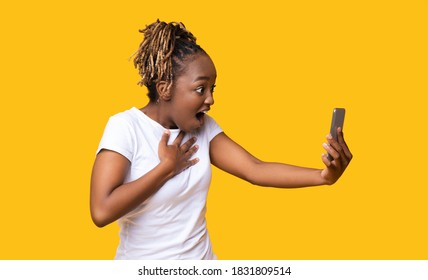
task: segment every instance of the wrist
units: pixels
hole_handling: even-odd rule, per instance
[[[165,178],[165,181],[168,180],[174,176],[174,165],[171,161],[167,160],[163,160],[158,164],[157,168]]]
[[[332,183],[328,182],[330,181],[326,179],[324,174],[324,170],[320,169],[316,171],[318,175],[318,180],[317,185],[331,185]]]

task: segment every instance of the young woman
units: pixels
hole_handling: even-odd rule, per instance
[[[211,117],[206,114],[214,103],[213,94],[216,78],[216,68],[208,55],[196,42],[196,38],[180,23],[165,23],[158,20],[139,32],[144,33],[144,39],[135,55],[134,63],[142,78],[139,84],[148,87],[149,103],[141,109],[133,108],[115,115],[109,119],[98,149],[91,180],[91,215],[95,224],[101,227],[118,220],[120,227],[120,242],[115,259],[215,259],[206,226],[205,213],[206,198],[211,178],[211,164],[229,173],[256,185],[286,188],[333,184],[338,180],[350,162],[352,156],[344,140],[342,131],[338,129],[338,142],[328,136],[323,148],[334,158],[331,162],[325,154],[321,158],[326,167],[322,170],[277,163],[264,162],[256,158],[228,137]]]

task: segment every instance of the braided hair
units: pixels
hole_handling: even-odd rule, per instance
[[[144,39],[141,43],[138,49],[134,54],[134,65],[142,78],[138,83],[141,86],[145,86],[149,89],[148,96],[151,102],[157,101],[158,95],[156,88],[156,84],[161,81],[167,81],[170,87],[176,77],[178,77],[185,67],[184,62],[189,56],[205,52],[200,46],[196,44],[196,39],[191,32],[186,29],[183,23],[179,22],[173,22],[167,23],[158,20],[157,21],[145,27],[147,28],[138,31],[144,34]]]

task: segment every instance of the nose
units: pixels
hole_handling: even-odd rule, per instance
[[[208,105],[210,106],[214,104],[214,100],[213,95],[212,93],[208,93],[208,94],[204,102],[204,104]]]

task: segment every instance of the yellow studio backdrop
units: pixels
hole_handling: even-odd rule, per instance
[[[118,241],[118,228],[115,223],[99,230],[91,221],[89,210],[89,182],[96,149],[109,116],[134,106],[141,107],[147,103],[146,89],[136,85],[139,78],[129,59],[143,38],[137,30],[158,19],[184,22],[215,62],[218,74],[215,103],[211,113],[228,135],[262,160],[321,168],[322,143],[329,129],[332,108],[346,107],[345,137],[355,157],[345,174],[334,186],[287,190],[257,187],[215,169],[208,200],[208,225],[215,251],[220,259],[428,259],[428,249],[426,164],[428,139],[425,131],[427,118],[427,1],[227,1],[202,2],[198,1],[44,1],[10,1],[2,3],[0,11],[1,47],[0,58],[1,126],[0,259],[113,259]]]

